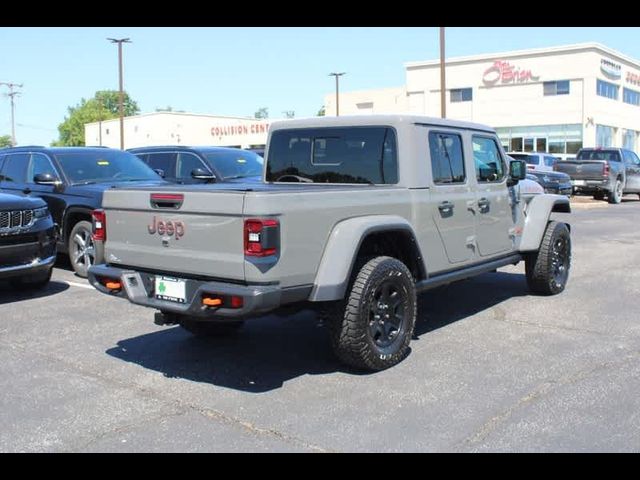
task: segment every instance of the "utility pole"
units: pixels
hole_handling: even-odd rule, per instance
[[[441,118],[446,118],[446,92],[445,69],[445,27],[440,27],[440,70],[441,104]]]
[[[19,84],[8,82],[0,82],[0,85],[4,85],[9,88],[9,92],[6,96],[10,97],[11,107],[11,113],[12,135],[12,146],[16,146],[17,142],[16,143],[15,126],[15,107],[14,98],[22,93],[18,91],[14,91],[14,87],[22,88],[24,84]]]
[[[119,107],[120,129],[120,149],[124,151],[124,101],[123,78],[122,46],[123,43],[131,43],[130,38],[117,39],[111,38],[107,38],[110,42],[118,44],[119,77]]]
[[[339,77],[345,74],[347,72],[334,72],[329,74],[329,76],[335,76],[336,88],[336,116],[339,116]]]

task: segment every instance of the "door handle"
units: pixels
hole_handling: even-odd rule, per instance
[[[478,199],[478,205],[481,211],[486,210],[489,208],[490,204],[490,200],[485,197]]]
[[[447,212],[453,209],[454,208],[454,204],[448,201],[443,201],[438,205],[438,209],[443,212]]]
[[[21,191],[25,194],[30,194],[32,191],[28,186]]]

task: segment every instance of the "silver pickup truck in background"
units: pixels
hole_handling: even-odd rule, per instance
[[[557,162],[554,166],[555,171],[566,173],[571,177],[574,193],[582,193],[593,194],[595,199],[601,200],[607,197],[609,203],[619,204],[624,193],[635,193],[640,195],[640,158],[632,151],[620,148],[584,148],[579,150],[575,160],[570,160]]]
[[[179,186],[106,191],[102,210],[94,212],[95,237],[104,243],[106,264],[92,266],[88,279],[98,291],[158,310],[156,324],[177,324],[197,335],[215,335],[237,330],[244,320],[272,312],[314,307],[328,319],[333,349],[341,360],[356,368],[379,370],[395,365],[408,354],[416,318],[416,295],[422,291],[523,261],[530,290],[547,296],[564,291],[572,257],[569,225],[550,219],[551,212],[571,212],[567,196],[539,194],[524,202],[515,187],[526,174],[526,164],[520,160],[508,161],[494,130],[483,125],[417,116],[380,115],[330,118],[326,117],[275,122],[270,127],[262,183]]]

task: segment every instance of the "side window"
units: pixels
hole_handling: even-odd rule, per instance
[[[437,132],[429,132],[429,146],[433,179],[434,184],[441,184],[464,183],[466,178],[465,173],[461,137],[456,134]]]
[[[640,158],[634,153],[636,152],[631,152],[631,154],[633,162],[636,166],[640,166]]]
[[[3,178],[4,181],[10,183],[25,183],[27,166],[30,156],[28,153],[22,153],[20,154],[15,154],[7,155],[5,159]]]
[[[633,165],[635,164],[633,156],[632,157],[633,153],[631,151],[623,150],[623,160],[626,165]]]
[[[162,170],[165,174],[165,178],[175,178],[176,161],[177,153],[167,152],[159,153],[153,153],[149,154],[148,160],[148,164],[153,170],[158,169]]]
[[[57,178],[59,177],[49,158],[42,154],[32,154],[27,171],[26,182],[31,184],[34,183],[34,177],[39,174],[49,174]]]
[[[195,155],[191,153],[178,153],[177,158],[177,178],[182,179],[187,178],[191,178],[192,171],[198,168],[203,169],[206,171],[210,171],[199,158]]]
[[[555,163],[556,161],[555,157],[549,156],[544,156],[544,162],[545,166],[547,166],[552,167]]]
[[[502,180],[505,175],[505,170],[504,166],[497,143],[493,137],[474,136],[472,141],[474,160],[476,172],[476,176],[479,182],[497,182]]]

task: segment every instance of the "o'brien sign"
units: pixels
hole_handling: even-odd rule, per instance
[[[234,135],[247,135],[252,134],[267,133],[269,128],[269,123],[255,123],[253,124],[225,125],[223,126],[215,126],[211,128],[211,135],[216,137]]]
[[[540,76],[534,76],[530,70],[521,69],[510,64],[509,62],[501,60],[496,60],[494,64],[485,71],[482,79],[485,86],[493,86],[499,83],[504,84],[524,83],[528,81],[537,81]]]
[[[601,59],[601,71],[607,76],[612,79],[617,80],[621,78],[621,65],[606,59]]]

